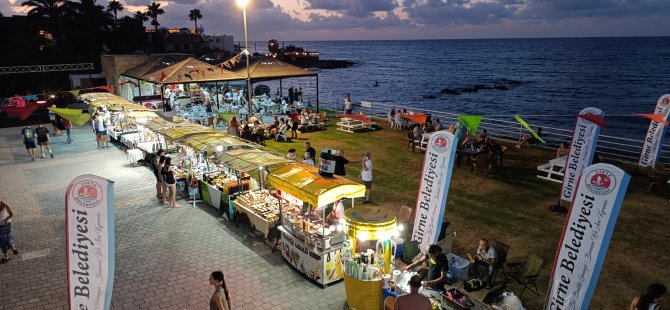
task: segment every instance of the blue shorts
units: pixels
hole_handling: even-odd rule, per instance
[[[32,141],[26,141],[25,143],[26,149],[35,149],[36,147],[35,141],[34,140]]]
[[[96,133],[99,135],[105,135],[106,137],[107,133],[107,130],[101,130],[103,131],[99,130],[96,130]]]

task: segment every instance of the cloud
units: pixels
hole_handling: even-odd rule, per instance
[[[546,36],[582,34],[574,29],[583,28],[588,33],[619,35],[639,34],[670,35],[670,20],[664,18],[670,14],[670,0],[251,0],[247,9],[248,25],[250,40],[263,41],[272,38],[288,40],[300,39],[361,39],[367,36],[374,39],[395,38],[446,38],[470,36],[499,37],[540,36],[536,30],[546,32]],[[237,41],[243,38],[242,10],[237,6],[235,0],[159,0],[166,13],[158,18],[161,26],[170,28],[193,27],[193,22],[188,19],[188,12],[192,9],[200,9],[204,17],[199,22],[207,33],[234,35]],[[0,10],[5,16],[25,10],[20,4],[22,0],[0,0]],[[151,0],[121,0],[127,10],[120,15],[131,15],[140,8],[143,12]],[[97,0],[102,5],[107,5],[107,0]],[[625,22],[625,27],[617,25]],[[150,27],[148,21],[145,26]]]
[[[387,12],[392,11],[400,5],[394,0],[369,0],[365,1],[357,0],[306,0],[307,5],[306,5],[305,9],[310,10],[318,10],[337,11],[345,15],[361,18],[365,18],[371,16],[375,12]]]

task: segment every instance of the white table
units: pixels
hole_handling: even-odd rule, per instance
[[[127,150],[127,157],[131,166],[137,166],[137,162],[142,159],[144,159],[144,152],[141,151],[143,150],[135,149],[131,149]]]
[[[352,133],[360,129],[370,129],[374,130],[374,126],[373,128],[374,122],[366,123],[360,120],[348,118],[342,118],[341,117],[340,122],[337,123],[338,128],[336,129]]]
[[[566,166],[567,160],[567,155],[561,157],[550,160],[549,163],[544,164],[537,167],[537,170],[542,174],[538,174],[537,177],[543,179],[559,183],[562,183],[564,175],[564,171]]]

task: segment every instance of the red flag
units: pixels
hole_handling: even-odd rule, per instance
[[[194,72],[197,73],[199,73],[199,70],[190,70],[189,73],[190,74]]]
[[[578,117],[580,117],[593,123],[601,127],[602,128],[606,128],[604,117],[601,115],[583,114],[585,115],[578,115]]]
[[[163,71],[161,71],[160,78],[160,80],[161,82],[165,80],[167,76]]]
[[[207,68],[207,71],[214,72],[214,69],[212,68]]]
[[[659,114],[634,114],[637,116],[645,117],[652,120],[662,123],[666,123],[666,122],[663,115]]]

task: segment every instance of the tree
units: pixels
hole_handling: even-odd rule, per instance
[[[271,54],[276,55],[278,54],[279,48],[278,41],[275,39],[270,39],[268,42],[268,50]]]
[[[124,9],[123,5],[118,1],[116,0],[112,0],[108,3],[107,10],[108,12],[112,12],[114,16],[114,19],[115,25],[118,25],[118,16],[117,18],[118,11],[123,11]]]
[[[147,6],[148,7],[147,16],[151,18],[151,25],[155,26],[155,31],[158,32],[158,27],[160,24],[158,21],[158,16],[163,14],[165,13],[163,9],[161,8],[160,7],[160,3],[152,2],[152,4]]]
[[[199,34],[199,31],[197,22],[198,20],[203,18],[203,17],[199,9],[192,9],[191,11],[190,9],[189,16],[190,20],[195,22],[195,30],[196,34]]]
[[[49,18],[48,19],[51,25],[51,31],[56,39],[60,38],[61,31],[60,30],[61,27],[60,22],[62,17],[70,10],[69,1],[63,0],[30,0],[22,3],[21,5],[29,7],[28,16],[41,17]]]
[[[97,4],[97,0],[78,0],[81,2],[70,2],[73,11],[77,14],[75,18],[81,27],[89,29],[79,29],[85,32],[110,31],[114,23],[114,16],[101,5]]]
[[[133,18],[139,21],[143,24],[144,22],[148,21],[149,18],[145,12],[137,11],[136,11],[133,16]]]

